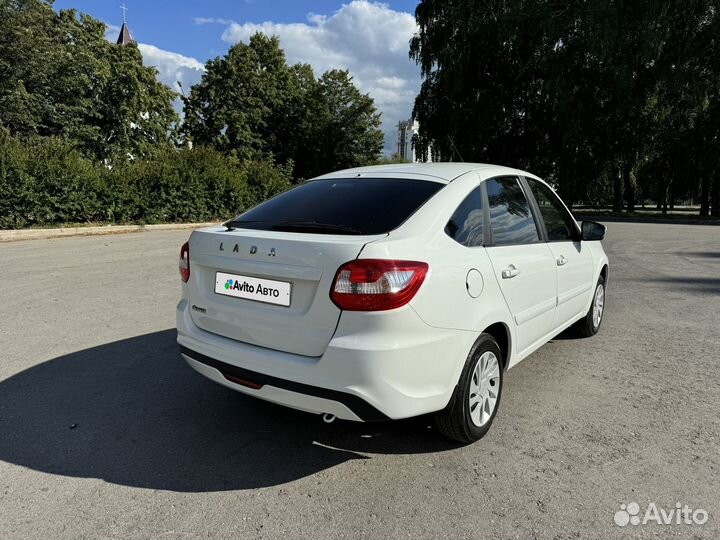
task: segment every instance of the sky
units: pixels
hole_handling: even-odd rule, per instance
[[[145,64],[158,68],[159,79],[177,91],[177,80],[187,89],[200,80],[205,62],[209,59],[224,55],[232,44],[246,40],[257,31],[278,36],[289,63],[309,63],[318,75],[331,68],[348,69],[360,89],[374,98],[376,106],[382,113],[382,128],[385,134],[385,153],[392,153],[395,149],[397,122],[410,117],[415,96],[420,88],[420,69],[408,56],[409,41],[416,29],[413,13],[418,1],[404,0],[377,2],[366,0],[349,0],[345,2],[328,0],[216,0],[204,2],[180,0],[55,0],[55,9],[77,9],[103,21],[108,25],[108,38],[115,41],[123,18],[122,3],[127,7],[127,21],[134,40],[138,42]]]

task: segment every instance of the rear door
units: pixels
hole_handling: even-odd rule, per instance
[[[541,229],[532,212],[530,204],[518,177],[507,176],[489,179],[485,181],[490,219],[490,245],[487,249],[500,287],[516,324],[516,340],[518,353],[523,351],[552,330],[556,298],[556,277],[555,264],[552,252],[541,236]]]
[[[554,326],[559,327],[585,311],[594,283],[594,265],[592,255],[588,245],[580,242],[580,231],[575,221],[565,206],[551,188],[541,182],[530,178],[525,178],[533,195],[544,224],[548,244],[553,254],[557,270],[557,306]]]

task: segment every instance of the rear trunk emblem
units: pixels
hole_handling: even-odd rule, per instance
[[[257,254],[258,250],[257,246],[254,245],[250,247],[249,251],[251,255]],[[268,251],[268,256],[276,257],[276,252],[275,248],[271,248],[269,252]],[[233,247],[232,250],[233,253],[239,253],[239,244],[236,243]],[[219,247],[219,251],[225,251],[224,247],[223,242],[220,242]]]

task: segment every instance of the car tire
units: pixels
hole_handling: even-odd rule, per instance
[[[584,319],[579,320],[575,328],[581,337],[590,337],[596,334],[601,326],[604,314],[606,288],[604,276],[600,275],[593,294],[593,299],[589,310]]]
[[[493,337],[488,334],[482,334],[475,343],[465,363],[458,383],[447,407],[435,415],[435,424],[438,431],[445,436],[461,443],[467,444],[477,441],[487,433],[498,411],[502,391],[503,373],[503,359],[501,349]]]

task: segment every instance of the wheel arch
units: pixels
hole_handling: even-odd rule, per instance
[[[609,266],[608,266],[607,262],[605,262],[602,267],[600,274],[603,278],[606,285],[607,285],[608,281]]]
[[[496,322],[485,328],[482,333],[491,335],[499,345],[502,353],[502,367],[503,371],[507,371],[512,351],[512,338],[510,330],[506,323],[502,322]]]

